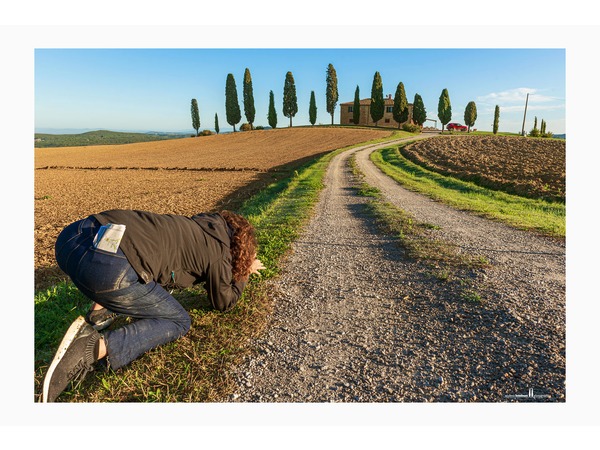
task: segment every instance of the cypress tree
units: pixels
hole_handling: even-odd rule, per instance
[[[236,132],[235,126],[241,119],[241,113],[239,105],[236,85],[235,80],[233,74],[227,74],[226,89],[226,118],[228,123],[233,126],[233,131]]]
[[[252,81],[250,71],[246,67],[244,76],[243,93],[243,97],[245,116],[247,120],[250,125],[251,131],[253,128],[253,123],[255,119],[255,109],[253,93]]]
[[[286,75],[284,86],[283,95],[283,112],[284,116],[289,118],[290,122],[289,126],[292,127],[292,119],[298,111],[297,99],[296,92],[295,84],[292,72],[288,71]]]
[[[493,127],[493,133],[494,135],[497,134],[499,127],[499,122],[500,110],[499,105],[496,105],[495,108],[494,118]]]
[[[448,90],[444,88],[439,98],[438,107],[438,117],[442,125],[442,132],[443,132],[445,125],[451,121],[452,113],[450,100]]]
[[[219,128],[218,116],[216,112],[215,114],[215,130],[216,134],[219,134],[220,129]]]
[[[530,131],[529,136],[534,137],[539,137],[540,135],[540,131],[537,127],[538,123],[537,120],[537,116],[535,116],[534,121],[534,126],[532,130]]]
[[[337,76],[334,66],[331,64],[329,64],[327,69],[326,84],[326,108],[327,112],[331,115],[331,124],[334,125],[334,113],[336,105],[338,101],[338,97]]]
[[[403,83],[401,81],[397,87],[394,99],[393,111],[393,115],[394,119],[398,122],[398,128],[400,128],[401,124],[408,121],[409,112],[408,108],[408,104]]]
[[[197,101],[196,99],[192,99],[191,102],[191,107],[192,125],[193,127],[196,131],[196,136],[200,135],[199,134],[200,122],[199,111]]]
[[[275,108],[273,91],[271,89],[269,96],[268,120],[268,122],[271,127],[271,128],[275,129],[277,125],[277,114]]]
[[[413,120],[418,126],[422,127],[426,120],[426,110],[421,96],[417,92],[414,97],[413,106]]]
[[[467,105],[465,109],[464,116],[465,125],[469,126],[468,127],[468,132],[470,132],[471,127],[474,125],[477,118],[477,112],[476,105],[474,101],[470,101]]]
[[[383,91],[382,80],[379,72],[377,71],[374,76],[373,81],[371,93],[371,99],[370,114],[372,119],[376,126],[379,120],[384,117],[385,108],[385,104],[384,100]]]
[[[317,113],[317,109],[314,91],[311,91],[310,101],[309,106],[309,118],[311,125],[315,126],[313,125],[316,123]]]
[[[353,123],[357,126],[360,122],[360,101],[359,86],[357,85],[355,92],[354,102],[353,109]]]

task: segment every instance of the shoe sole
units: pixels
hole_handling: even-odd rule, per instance
[[[114,322],[115,318],[116,317],[111,317],[99,322],[93,323],[87,322],[97,331],[101,331],[107,328]]]
[[[62,340],[59,346],[56,354],[46,374],[43,387],[42,400],[43,404],[47,402],[48,392],[53,373],[56,367],[63,357],[79,331],[86,323],[86,322],[83,316],[79,316],[70,326]]]

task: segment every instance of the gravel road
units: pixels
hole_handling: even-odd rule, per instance
[[[366,146],[342,153],[333,159],[326,174],[324,189],[313,216],[285,262],[283,274],[270,285],[275,304],[274,315],[264,335],[253,343],[254,353],[237,369],[238,389],[228,400],[234,402],[510,402],[514,401],[565,402],[565,243],[520,231],[445,206],[404,189],[379,171],[367,158],[376,146]],[[457,285],[432,277],[429,265],[408,259],[394,238],[379,233],[371,217],[364,210],[367,199],[356,195],[353,186],[357,183],[347,163],[353,153],[366,181],[382,191],[384,199],[411,213],[418,220],[439,226],[434,236],[455,244],[466,253],[485,256],[491,263],[489,267],[470,274],[484,300],[480,303],[467,302],[457,294]]]

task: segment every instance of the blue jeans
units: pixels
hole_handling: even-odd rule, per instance
[[[107,359],[110,367],[115,370],[126,365],[150,349],[174,340],[186,334],[191,325],[190,317],[183,307],[163,288],[154,281],[146,284],[140,282],[139,278],[120,248],[116,254],[93,248],[93,239],[101,225],[94,217],[88,217],[66,227],[58,236],[55,246],[56,259],[60,268],[66,273],[81,292],[93,301],[114,312],[137,319],[133,322],[118,329],[106,331],[103,335],[107,349]]]

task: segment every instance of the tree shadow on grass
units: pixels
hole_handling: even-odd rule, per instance
[[[278,166],[272,168],[264,172],[259,172],[255,179],[226,196],[217,203],[217,210],[228,209],[234,211],[239,210],[244,203],[262,190],[274,183],[277,183],[287,178],[290,178],[303,167],[310,164],[331,151],[326,151],[312,156],[306,157]]]
[[[39,396],[44,373],[64,332],[77,316],[86,314],[92,302],[87,298],[70,282],[69,278],[56,264],[35,269],[36,301],[34,309],[35,321],[35,376],[36,390]],[[215,210],[229,209],[235,211],[240,209],[244,203],[266,187],[279,183],[284,187],[286,179],[292,178],[302,167],[315,161],[328,152],[305,158],[258,173],[253,181],[231,193],[219,201]],[[173,295],[191,315],[195,321],[204,316],[212,314],[212,307],[201,285],[190,289],[173,291]],[[120,316],[110,328],[120,327],[130,319]]]
[[[327,151],[312,156],[306,157],[275,167],[263,172],[258,172],[254,180],[227,195],[217,202],[215,209],[216,211],[227,210],[238,212],[244,203],[259,192],[272,184],[277,183],[293,176],[295,171],[300,170],[302,167],[315,161],[329,152]],[[56,264],[46,266],[40,267],[34,269],[34,284],[35,291],[43,290],[62,282],[70,280],[58,267]]]

